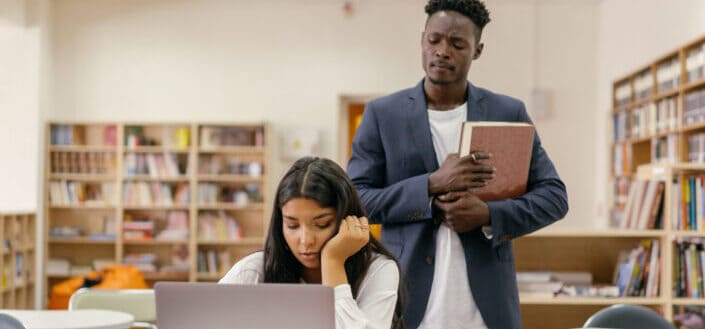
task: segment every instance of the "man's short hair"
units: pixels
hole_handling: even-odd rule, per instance
[[[429,17],[440,11],[455,11],[469,18],[481,32],[490,19],[489,12],[482,1],[478,0],[430,0],[425,7],[425,11]]]

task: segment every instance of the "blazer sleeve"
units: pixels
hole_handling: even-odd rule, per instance
[[[381,108],[377,109],[373,103],[369,103],[363,113],[363,118],[354,138],[352,146],[352,155],[348,165],[347,171],[361,198],[371,222],[389,224],[424,220],[432,217],[428,185],[429,173],[413,176],[387,185],[387,170],[394,170],[387,167],[385,147],[395,142],[383,139],[380,124]]]
[[[539,135],[535,133],[527,187],[527,191],[522,197],[488,202],[493,238],[493,246],[497,246],[501,243],[532,232],[550,224],[564,217],[568,210],[568,202],[565,186],[559,177],[552,162],[541,145]],[[519,102],[518,121],[532,123],[523,104]]]

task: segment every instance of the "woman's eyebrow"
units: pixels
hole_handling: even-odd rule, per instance
[[[331,216],[335,215],[334,214],[330,212],[326,212],[318,215],[313,218],[313,220],[316,220],[325,218]]]

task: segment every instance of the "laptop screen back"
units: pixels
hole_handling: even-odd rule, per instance
[[[241,329],[280,328],[331,329],[335,328],[335,313],[333,287],[318,285],[292,284],[267,284],[251,285],[175,282],[160,282],[155,285],[157,311],[157,328],[162,329]]]

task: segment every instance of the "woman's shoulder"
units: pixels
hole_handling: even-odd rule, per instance
[[[251,254],[243,258],[234,265],[218,283],[232,283],[249,284],[258,283],[262,280],[263,276],[264,254],[262,250]]]
[[[244,257],[234,265],[236,266],[240,265],[244,268],[249,269],[262,269],[264,264],[264,251],[258,251]]]
[[[398,277],[399,269],[396,261],[389,257],[385,255],[377,253],[372,253],[372,260],[367,271],[367,276],[373,275],[381,271],[385,272],[389,274],[395,274],[395,272]]]

